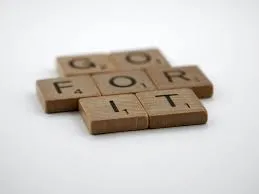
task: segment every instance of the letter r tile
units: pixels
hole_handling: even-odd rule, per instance
[[[159,128],[186,125],[203,124],[207,122],[207,112],[197,97],[191,89],[175,89],[171,90],[166,90],[146,92],[137,93],[136,95],[139,100],[148,114],[149,118],[149,128]]]
[[[123,95],[105,96],[80,99],[79,102],[79,110],[83,119],[85,122],[91,134],[98,134],[116,132],[145,129],[148,127],[148,118],[147,114],[144,109],[135,95],[131,94],[125,94]]]
[[[76,76],[78,77],[61,78],[51,79],[39,80],[36,82],[37,94],[41,104],[45,112],[48,113],[71,111],[78,110],[78,101],[80,98],[96,96],[100,96],[100,92],[93,81],[90,76]]]
[[[200,98],[207,98],[212,96],[213,92],[213,86],[212,84],[202,71],[196,66],[181,66],[183,67],[165,68],[150,68],[146,70],[147,73],[154,83],[159,90],[171,89],[188,88],[192,89],[196,95]]]
[[[93,78],[96,83],[102,94],[103,95],[110,95],[119,94],[134,93],[144,91],[149,91],[154,90],[156,89],[152,82],[149,78],[144,71],[138,70],[133,71],[121,72],[106,73],[93,75]]]

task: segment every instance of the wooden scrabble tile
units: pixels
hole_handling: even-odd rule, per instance
[[[157,91],[145,92],[137,93],[136,95],[140,101],[144,108],[148,114],[149,118],[149,128],[159,128],[186,125],[203,124],[207,122],[207,111],[200,102],[196,95],[195,95],[191,89],[180,89]]]
[[[59,57],[57,58],[57,62],[58,70],[61,76],[66,76],[64,77],[70,76],[74,76],[90,74],[98,73],[103,72],[110,72],[115,70],[115,66],[114,65],[109,59],[109,55],[105,54],[96,54],[92,55],[87,55],[67,56]]]
[[[127,94],[125,95],[104,96],[98,97],[85,98],[79,100],[79,108],[81,115],[87,126],[91,134],[96,134],[116,132],[135,130],[146,129],[148,126],[148,118],[147,114],[138,100],[135,95],[131,94]]]
[[[45,112],[49,113],[78,110],[78,102],[79,98],[89,97],[96,96],[100,96],[99,90],[97,88],[90,76],[78,76],[76,77],[51,79],[39,80],[36,82],[37,94],[40,101]]]
[[[207,98],[212,96],[213,92],[213,85],[203,73],[197,66],[181,66],[183,67],[165,68],[158,68],[160,69],[150,68],[146,70],[146,71],[149,76],[158,89],[162,90],[165,89],[189,88],[191,88],[199,98]]]
[[[95,75],[93,75],[93,78],[99,88],[102,95],[125,94],[128,93],[134,93],[144,91],[149,91],[154,90],[156,89],[152,82],[148,77],[145,72],[138,70],[134,71],[120,72],[106,73]]]
[[[146,49],[144,50],[136,50],[119,52],[115,52],[111,53],[110,57],[118,69],[123,70],[136,70],[151,67],[156,67],[158,68],[162,66],[163,67],[170,67],[169,63],[158,49]]]

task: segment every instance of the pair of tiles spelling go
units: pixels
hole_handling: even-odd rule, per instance
[[[64,77],[53,79],[37,80],[37,92],[41,103],[45,111],[49,113],[78,110],[78,102],[81,98],[79,105],[80,111],[91,133],[95,134],[102,133],[121,131],[175,126],[206,123],[207,119],[207,112],[193,92],[200,98],[206,98],[212,96],[213,88],[211,83],[197,66],[187,66],[171,68],[167,61],[157,49],[147,49],[149,50],[128,51],[109,54],[87,55],[60,57],[57,59],[59,72]],[[178,90],[181,88],[191,88],[193,91],[186,89]]]

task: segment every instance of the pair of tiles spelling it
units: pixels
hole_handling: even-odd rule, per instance
[[[152,128],[157,128],[177,126],[185,125],[202,124],[206,123],[207,119],[207,112],[191,89],[177,89],[176,90],[154,91],[137,93],[136,95],[130,94],[111,96],[107,96],[87,98],[79,100],[79,106],[80,112],[91,134],[96,134],[124,131]]]
[[[62,78],[50,79],[42,80],[38,80],[36,83],[37,94],[40,101],[45,112],[49,113],[78,110],[78,101],[80,98],[96,96],[100,96],[100,93],[95,84],[90,76],[76,76],[78,77]]]
[[[192,89],[199,98],[207,98],[212,96],[213,92],[213,86],[212,84],[202,71],[196,66],[184,66],[180,67],[176,67],[172,68],[162,67],[158,69],[156,68],[152,68],[146,69],[146,71],[149,76],[152,80],[153,82],[159,90],[167,89],[188,88]]]
[[[149,67],[159,67],[161,66],[166,67],[170,67],[170,66],[165,58],[162,54],[158,49],[142,49],[144,50],[139,50],[119,52],[115,52],[111,54],[105,54],[107,53],[99,54],[86,55],[68,56],[62,56],[57,58],[57,62],[59,73],[63,76],[75,76],[80,75],[100,73],[105,72],[109,72],[125,70],[136,70],[143,69]]]

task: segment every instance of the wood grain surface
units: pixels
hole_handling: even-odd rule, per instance
[[[38,80],[36,83],[37,94],[41,104],[45,112],[48,113],[71,111],[78,110],[78,100],[79,98],[95,96],[99,96],[101,94],[90,76],[78,76],[76,77],[62,78],[50,79]]]
[[[213,86],[211,82],[199,68],[198,66],[180,66],[182,67],[166,68],[149,68],[145,70],[149,76],[150,78],[159,90],[168,89],[187,88],[191,88],[199,98],[208,98],[212,96],[213,94]]]
[[[105,72],[110,72],[115,70],[115,66],[114,65],[109,59],[109,55],[105,53],[106,54],[93,54],[83,55],[65,56],[61,56],[57,58],[57,65],[58,71],[60,75],[65,77],[70,76],[74,76],[90,74]]]
[[[147,114],[138,100],[135,95],[131,94],[127,94],[125,95],[103,96],[99,97],[85,98],[79,100],[79,108],[81,115],[87,126],[91,134],[96,134],[116,132],[125,131],[145,129],[148,127],[148,118]]]
[[[93,78],[96,83],[102,94],[103,95],[110,95],[119,94],[134,93],[144,91],[148,91],[155,90],[156,88],[144,71],[136,70],[134,71],[106,73],[95,75],[93,75]]]
[[[144,49],[140,50],[133,50],[129,51],[115,52],[111,53],[110,57],[112,61],[116,66],[118,69],[123,70],[135,70],[142,69],[150,67],[157,67],[155,68],[164,67],[170,67],[169,63],[163,55],[158,49]]]
[[[207,122],[207,111],[196,96],[191,89],[174,89],[172,90],[166,90],[146,92],[137,93],[136,95],[139,100],[143,106],[149,117],[149,128],[156,128],[171,127],[185,125],[203,124]]]

